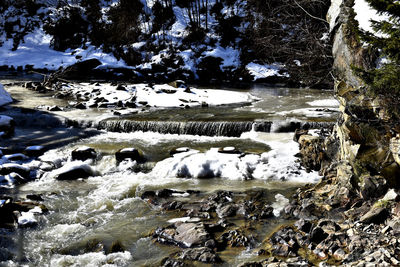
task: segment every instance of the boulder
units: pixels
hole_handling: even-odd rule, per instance
[[[30,157],[38,157],[42,155],[45,151],[45,147],[43,146],[29,146],[25,148],[24,153],[26,155]]]
[[[76,148],[76,149],[72,151],[71,156],[72,156],[72,160],[77,160],[84,161],[90,159],[96,159],[97,155],[96,151],[92,148],[84,146],[82,147]]]
[[[380,176],[365,176],[360,178],[361,181],[359,185],[360,187],[360,194],[362,198],[366,200],[374,198],[377,198],[382,196],[387,192],[388,186],[384,177]]]
[[[58,180],[75,180],[81,178],[85,178],[96,175],[94,171],[89,165],[85,164],[74,164],[70,163],[56,170],[52,173],[54,178]]]
[[[382,223],[388,218],[389,214],[388,210],[386,208],[382,207],[374,207],[366,213],[360,218],[360,222],[368,224],[371,223],[379,224]]]
[[[181,247],[188,248],[195,247],[204,246],[207,241],[211,239],[209,234],[206,229],[205,225],[201,222],[197,223],[187,222],[178,222],[166,228],[160,228],[156,230],[153,236],[158,242],[166,244],[172,244]]]
[[[174,81],[169,83],[168,85],[169,85],[175,88],[187,88],[187,86],[185,82],[181,80],[176,80]]]
[[[29,178],[30,174],[30,168],[18,164],[10,163],[5,163],[0,166],[0,175],[7,175],[12,173],[16,173],[25,178]]]
[[[200,248],[194,248],[186,249],[179,253],[179,258],[184,260],[195,261],[199,261],[201,262],[210,264],[211,263],[216,263],[221,262],[221,260],[214,250],[211,249],[206,247],[202,247]]]
[[[116,152],[115,155],[117,163],[118,163],[126,159],[128,159],[139,162],[143,162],[144,160],[143,155],[142,157],[142,152],[135,148],[123,148]]]
[[[0,136],[7,137],[13,136],[15,128],[15,123],[14,119],[8,116],[0,115]]]

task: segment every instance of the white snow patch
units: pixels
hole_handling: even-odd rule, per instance
[[[311,106],[324,107],[339,107],[339,102],[335,99],[324,99],[320,100],[316,100],[309,102],[306,103]]]
[[[378,14],[376,10],[369,6],[369,4],[364,0],[355,0],[355,3],[353,8],[354,10],[357,14],[355,18],[359,23],[359,27],[362,29],[373,33],[374,31],[371,26],[371,20],[380,21],[388,20],[389,19],[388,15],[382,14],[383,15]]]
[[[221,67],[230,67],[228,66],[238,67],[240,64],[240,55],[239,51],[231,47],[228,47],[224,48],[220,46],[217,46],[217,47],[205,53],[206,56],[219,57],[223,59],[223,61]]]
[[[277,194],[275,195],[275,199],[276,201],[271,205],[274,209],[273,212],[275,217],[279,217],[281,211],[289,204],[289,200],[281,194]]]
[[[246,69],[248,70],[250,74],[254,76],[254,80],[256,80],[273,76],[283,77],[281,76],[287,77],[287,74],[281,74],[280,71],[282,68],[282,66],[278,64],[274,64],[268,65],[267,64],[263,65],[255,63],[250,63],[246,65]]]
[[[51,173],[47,173],[47,176],[51,177],[55,177],[63,173],[64,173],[77,169],[83,169],[89,173],[94,173],[94,171],[91,166],[85,163],[83,163],[80,161],[73,161],[71,162],[66,162],[65,165],[60,168],[50,172]]]
[[[29,211],[27,212],[21,212],[21,216],[18,219],[18,224],[22,226],[27,225],[36,224],[37,222],[37,220],[36,220],[33,212]]]
[[[3,85],[0,82],[0,106],[2,106],[13,102],[13,100],[9,93],[5,90]],[[0,118],[0,124],[1,122],[1,116]]]
[[[82,56],[81,60],[96,58],[102,62],[101,67],[127,67],[123,60],[117,60],[113,55],[105,53],[100,49],[88,44],[88,48],[84,49],[80,48],[73,50],[68,50],[64,52],[56,51],[50,48],[51,36],[45,33],[40,27],[35,30],[24,37],[24,42],[21,43],[16,51],[12,51],[13,43],[13,39],[6,40],[0,48],[0,65],[15,66],[13,67],[21,66],[32,65],[36,68],[46,68],[50,70],[56,70],[60,67],[64,67],[75,63],[78,61],[76,56]]]
[[[87,103],[89,106],[95,103],[94,97],[100,97],[105,98],[108,106],[116,105],[120,100],[124,103],[134,100],[138,107],[146,105],[153,107],[180,107],[188,105],[189,107],[201,106],[204,102],[211,106],[224,105],[229,104],[250,103],[259,99],[248,93],[228,91],[227,90],[201,89],[191,88],[189,92],[185,92],[185,88],[176,88],[166,84],[155,85],[151,87],[146,84],[139,84],[127,85],[125,91],[116,90],[116,87],[109,84],[103,84],[99,86],[87,83],[82,83],[80,84],[64,84],[61,89],[61,90],[75,94],[79,93],[82,94],[88,93],[91,99]],[[99,91],[93,94],[93,89],[98,89]],[[174,93],[166,93],[166,91],[172,92]],[[146,103],[145,105],[138,102]]]

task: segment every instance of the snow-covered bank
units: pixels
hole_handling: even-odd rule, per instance
[[[70,49],[64,52],[54,50],[50,48],[50,44],[52,37],[44,32],[42,28],[37,28],[34,32],[27,34],[24,38],[24,42],[20,44],[17,50],[13,51],[13,39],[4,40],[3,46],[0,46],[0,66],[16,67],[20,66],[23,67],[30,66],[36,69],[43,69],[54,70],[71,65],[77,62],[77,61],[95,58],[99,60],[103,63],[99,67],[127,67],[123,60],[118,60],[111,54],[105,53],[100,49],[88,44],[87,48]]]
[[[3,85],[0,82],[0,106],[2,106],[13,102],[13,100],[9,93],[5,90]]]
[[[60,91],[62,93],[75,96],[79,102],[84,101],[86,107],[101,107],[126,105],[130,107],[141,107],[145,106],[166,108],[177,107],[214,106],[232,104],[241,104],[250,103],[259,99],[248,93],[237,92],[224,90],[186,88],[177,88],[167,84],[158,85],[138,84],[122,86],[107,84],[95,84],[83,83],[81,84],[65,84],[61,86]]]

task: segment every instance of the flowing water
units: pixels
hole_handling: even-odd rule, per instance
[[[10,194],[17,198],[30,194],[41,194],[50,213],[43,215],[37,215],[38,225],[33,228],[19,229],[13,232],[1,232],[3,247],[0,252],[15,255],[4,265],[58,266],[156,266],[161,260],[179,249],[175,247],[154,243],[150,234],[155,228],[169,225],[169,220],[184,216],[178,212],[168,212],[139,198],[144,191],[168,188],[179,190],[199,190],[200,194],[196,198],[201,199],[218,190],[227,190],[240,193],[261,190],[265,192],[270,203],[279,210],[283,197],[289,198],[298,187],[318,180],[318,174],[299,170],[299,164],[294,156],[298,151],[297,144],[292,141],[294,127],[325,127],[335,119],[335,104],[331,92],[304,89],[271,88],[259,86],[246,91],[260,98],[258,102],[244,106],[232,106],[191,109],[177,109],[149,110],[120,117],[107,110],[64,111],[51,113],[52,118],[66,117],[78,125],[88,125],[101,129],[90,135],[72,135],[76,138],[57,145],[41,157],[41,161],[27,162],[27,166],[38,166],[44,162],[60,165],[71,162],[70,151],[84,145],[95,149],[99,155],[96,161],[89,163],[98,175],[84,180],[70,181],[55,181],[51,171],[38,171],[39,179],[14,189]],[[40,105],[66,105],[66,100],[56,99],[27,90],[19,86],[11,86],[6,88],[18,101],[14,107],[34,108]],[[245,249],[229,249],[219,254],[224,262],[220,266],[232,266],[256,258],[256,248]],[[139,166],[134,162],[116,163],[114,153],[126,147],[135,147],[142,151],[147,163]],[[50,141],[26,135],[30,131],[39,130],[32,125],[17,128],[17,141],[26,144],[55,144]],[[257,226],[255,232],[260,244],[271,231],[285,221],[277,217]],[[245,154],[244,158],[220,153],[215,148],[234,147]],[[180,147],[188,147],[192,149],[183,156],[170,157],[170,151]],[[108,251],[116,241],[124,248],[119,252]],[[92,249],[102,243],[103,250]],[[182,195],[177,199],[188,200],[188,196]],[[57,128],[51,133],[65,130]]]

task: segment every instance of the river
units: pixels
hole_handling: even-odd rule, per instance
[[[304,126],[307,122],[313,126],[327,125],[335,120],[337,108],[332,91],[304,89],[278,88],[256,85],[249,89],[224,88],[228,90],[247,92],[260,99],[252,104],[182,109],[152,109],[142,112],[120,116],[113,111],[101,109],[56,111],[50,113],[51,120],[62,121],[47,130],[43,128],[48,120],[33,123],[17,124],[16,136],[10,141],[25,145],[43,145],[52,148],[39,159],[23,163],[28,166],[36,166],[46,162],[61,165],[71,163],[71,151],[82,146],[94,148],[98,155],[96,160],[88,162],[98,175],[74,181],[59,181],[54,179],[53,172],[40,169],[37,174],[37,180],[12,189],[9,194],[16,198],[22,198],[28,194],[41,195],[49,213],[35,216],[39,224],[32,228],[20,228],[14,231],[3,231],[2,252],[3,265],[54,266],[154,266],[173,253],[180,251],[179,247],[156,243],[151,234],[156,228],[169,226],[173,219],[187,216],[182,210],[169,211],[141,197],[144,192],[161,190],[167,188],[177,190],[172,199],[183,203],[201,201],[220,190],[233,192],[235,198],[240,199],[255,192],[263,192],[267,201],[278,211],[287,203],[296,189],[307,183],[315,183],[320,178],[317,173],[309,173],[301,169],[295,155],[299,149],[293,138],[294,128]],[[258,257],[257,253],[268,233],[286,221],[278,213],[276,217],[253,224],[254,245],[242,248],[230,247],[217,252],[222,260],[221,266],[234,266]],[[5,110],[6,114],[21,118],[18,108],[33,109],[42,106],[65,106],[69,100],[52,98],[50,94],[40,94],[16,84],[5,87],[17,101],[13,105],[13,110]],[[132,147],[139,149],[147,160],[143,165],[129,160],[118,165],[114,155],[118,150]],[[242,155],[221,153],[222,148],[235,147]],[[181,147],[190,148],[185,152],[170,156],[170,152]],[[231,222],[239,226],[249,222],[233,217]],[[0,82],[6,85],[16,80],[3,77]],[[81,128],[63,128],[62,124],[66,122]],[[212,215],[206,222],[217,222],[219,218]],[[116,244],[120,247],[119,251],[112,251]],[[196,194],[188,194],[189,190],[197,190]],[[68,133],[62,143],[60,136]]]

